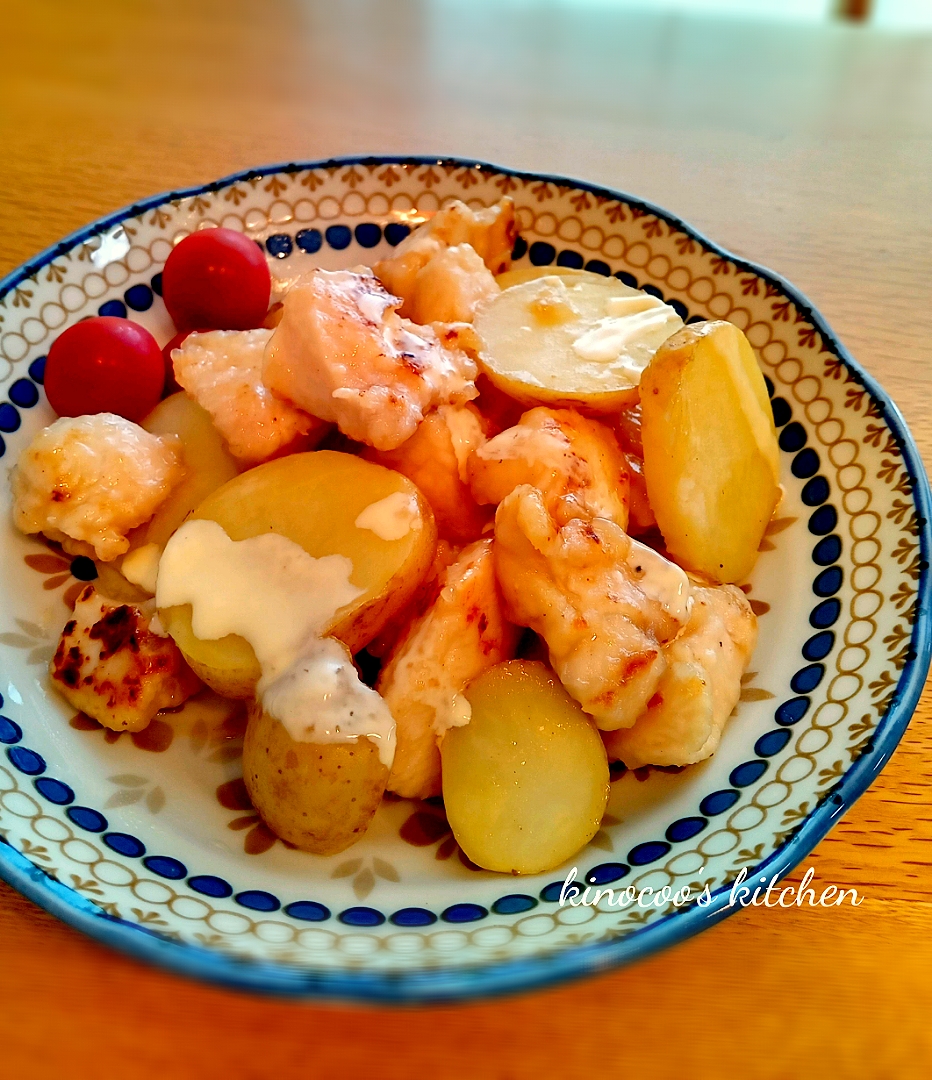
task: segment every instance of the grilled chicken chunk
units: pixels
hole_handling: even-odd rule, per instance
[[[573,410],[538,407],[524,413],[519,422],[478,447],[471,455],[468,466],[470,488],[477,502],[498,504],[519,485],[529,484],[541,491],[549,511],[559,520],[565,521],[572,517],[605,517],[626,529],[628,518],[629,475],[627,465],[613,433],[608,427]]]
[[[244,465],[251,466],[267,460],[286,449],[308,449],[326,433],[328,425],[273,394],[262,382],[265,348],[273,331],[266,329],[243,331],[216,331],[190,334],[178,349],[172,351],[172,361],[177,381],[209,414],[233,456]]]
[[[145,728],[159,710],[178,706],[202,685],[187,665],[172,638],[158,635],[151,630],[148,616],[136,605],[115,603],[102,596],[89,584],[78,597],[73,616],[66,624],[50,667],[51,682],[71,705],[110,729],[118,731],[138,731]]]
[[[462,693],[467,684],[483,671],[512,656],[517,640],[517,629],[505,619],[494,571],[491,540],[484,540],[468,546],[442,576],[440,593],[430,609],[413,623],[388,660],[376,687],[388,704],[396,723],[396,751],[388,788],[401,796],[423,798],[441,793],[441,764],[438,741],[449,727],[469,722],[469,707]]]
[[[281,321],[274,330],[266,350],[263,380],[271,390],[314,416],[337,423],[343,435],[382,450],[392,450],[412,436],[426,413],[437,405],[462,403],[476,396],[476,363],[460,350],[444,346],[433,329],[415,324],[397,315],[400,299],[388,293],[376,277],[353,272],[314,270],[297,281],[285,296]]]
[[[742,676],[747,667],[757,639],[757,621],[743,592],[734,586],[705,587],[693,584],[691,615],[681,634],[665,649],[667,667],[648,706],[632,728],[607,733],[605,740],[609,756],[633,769],[647,764],[684,766],[711,757],[719,745],[726,721],[739,701]]]
[[[22,453],[11,475],[14,523],[25,534],[41,533],[51,540],[58,541],[72,554],[87,554],[111,562],[130,548],[126,533],[149,520],[184,474],[179,444],[174,437],[152,435],[138,425],[113,414],[101,413],[70,418],[61,418],[42,430]]]
[[[401,315],[420,321],[470,321],[477,303],[499,290],[493,276],[509,269],[517,230],[513,200],[505,196],[494,206],[475,211],[458,199],[440,210],[402,241],[390,257],[375,264],[374,271],[389,291],[402,298]],[[478,258],[473,257],[459,248],[471,249]]]
[[[615,523],[603,518],[572,519],[560,528],[548,511],[539,489],[520,485],[499,505],[495,521],[495,564],[508,618],[539,633],[547,643],[551,663],[566,689],[604,730],[631,727],[644,711],[668,665],[662,647],[673,640],[686,623],[690,613],[690,586],[685,573],[652,549],[632,539]]]

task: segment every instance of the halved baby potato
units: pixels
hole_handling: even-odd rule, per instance
[[[254,806],[270,829],[278,836],[302,850],[322,855],[333,854],[346,849],[363,835],[383,796],[390,769],[380,761],[378,746],[364,736],[353,742],[314,743],[294,740],[283,725],[254,702],[250,708],[243,750],[244,781]]]
[[[315,451],[277,459],[243,473],[214,492],[196,509],[193,518],[217,521],[234,541],[272,532],[289,538],[315,558],[338,553],[352,559],[351,583],[364,591],[357,599],[337,612],[326,632],[344,642],[354,654],[378,633],[389,618],[407,604],[429,569],[436,550],[436,528],[430,508],[414,484],[401,474],[350,455],[333,451]],[[200,678],[223,697],[247,698],[253,695],[261,671],[252,648],[242,637],[233,634],[217,640],[200,640],[192,632],[190,604],[160,609],[160,619]],[[411,498],[412,517],[409,529],[397,539],[384,539],[375,530],[355,524],[364,510],[398,493]]]
[[[653,295],[630,288],[614,278],[560,269],[513,285],[479,306],[473,325],[479,339],[478,358],[483,371],[501,390],[527,405],[552,404],[582,407],[591,412],[611,413],[636,400],[641,374],[660,344],[684,324],[675,311]]]
[[[472,712],[468,724],[448,730],[441,743],[443,797],[447,816],[458,843],[472,861],[489,870],[520,874],[538,873],[559,865],[587,844],[599,829],[609,794],[609,772],[605,748],[592,720],[567,693],[550,669],[540,662],[515,660],[497,665],[472,681],[465,693]]]
[[[669,553],[680,563],[720,583],[741,581],[753,568],[762,536],[780,498],[778,442],[765,383],[752,348],[742,331],[729,322],[714,321],[687,326],[660,347],[641,379],[641,423],[647,493]]]

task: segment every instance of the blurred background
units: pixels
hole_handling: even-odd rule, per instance
[[[932,347],[926,323],[932,270],[932,0],[28,0],[4,4],[0,44],[0,274],[104,213],[158,191],[203,182],[258,164],[368,153],[452,154],[603,182],[662,204],[728,248],[783,273],[814,300],[852,351],[898,400],[927,459],[932,455]],[[709,933],[634,968],[545,994],[458,1009],[371,1013],[261,1001],[185,982],[124,960],[74,933],[0,885],[0,1076],[291,1077],[339,1069],[342,1076],[520,1078],[578,1069],[637,1068],[658,1077],[720,1077],[732,1072],[774,1080],[923,1079],[930,1075],[932,790],[927,779],[932,732],[926,699],[890,766],[812,856],[818,878],[868,894],[864,906],[820,912],[742,911]]]

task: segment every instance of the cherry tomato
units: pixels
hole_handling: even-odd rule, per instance
[[[43,383],[50,405],[61,416],[74,416],[111,411],[135,422],[145,416],[161,399],[165,381],[165,365],[161,350],[152,335],[143,327],[127,319],[107,316],[99,316],[86,319],[66,329],[53,343],[48,353]]]
[[[167,259],[163,273],[163,298],[168,311],[179,330],[201,328],[243,330],[261,326],[269,305],[271,286],[271,276],[264,254],[257,244],[242,233],[223,228],[212,228],[193,233],[178,243]]]

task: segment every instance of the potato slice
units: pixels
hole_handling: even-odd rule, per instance
[[[340,852],[361,838],[381,801],[390,770],[380,761],[378,747],[366,737],[352,743],[315,743],[294,741],[282,724],[255,703],[251,704],[243,751],[244,781],[254,806],[270,829],[284,840],[305,851],[325,855]]]
[[[162,400],[140,423],[144,429],[156,435],[176,435],[181,438],[186,475],[147,524],[134,531],[131,537],[131,550],[153,543],[162,548],[185,519],[213,491],[238,475],[239,469],[206,411],[182,391]]]
[[[325,632],[343,641],[353,653],[360,649],[409,601],[429,569],[436,549],[436,527],[429,507],[416,486],[400,474],[350,455],[332,451],[318,451],[284,457],[254,468],[219,488],[200,505],[192,517],[217,521],[232,539],[241,540],[271,531],[294,541],[315,557],[341,553],[353,561],[352,583],[364,591],[353,603],[341,609]],[[236,634],[212,641],[201,641],[192,633],[190,604],[160,610],[160,618],[197,674],[218,693],[230,697],[251,698],[260,672],[252,647]],[[384,539],[371,529],[355,524],[363,510],[398,492],[413,498],[416,511],[409,530],[398,539]]]
[[[538,873],[559,865],[589,842],[600,826],[609,794],[609,773],[605,749],[593,722],[569,696],[548,667],[535,661],[512,661],[495,666],[472,682],[465,693],[472,710],[469,724],[449,730],[441,743],[443,796],[448,819],[457,840],[468,857],[485,869],[522,874]]]
[[[752,349],[744,334],[731,323],[719,321],[689,325],[661,347],[642,377],[641,400],[645,477],[650,502],[670,554],[688,568],[700,572],[719,583],[741,581],[753,568],[764,532],[779,499],[779,465],[776,433],[764,380]]]
[[[598,413],[611,413],[636,400],[641,373],[661,343],[684,324],[673,309],[652,295],[630,288],[616,279],[589,274],[550,274],[514,285],[480,306],[473,324],[480,341],[478,356],[483,371],[506,393],[530,406],[538,403],[576,405]]]

